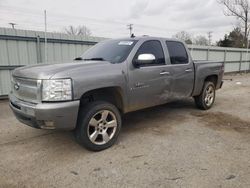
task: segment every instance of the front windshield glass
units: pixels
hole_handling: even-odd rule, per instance
[[[135,40],[110,40],[102,42],[101,42],[96,45],[85,52],[81,57],[84,60],[101,60],[108,61],[112,63],[120,63],[124,61],[128,56],[137,41]]]

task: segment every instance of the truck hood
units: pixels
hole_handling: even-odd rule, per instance
[[[13,76],[34,79],[49,79],[53,77],[54,75],[59,73],[63,78],[64,73],[69,72],[73,70],[77,70],[81,69],[83,71],[88,71],[88,69],[92,69],[95,67],[99,67],[103,70],[105,67],[109,67],[110,63],[111,62],[105,61],[79,61],[75,62],[57,64],[43,64],[28,66],[23,67],[15,69],[13,73]],[[65,74],[66,77],[69,74]]]

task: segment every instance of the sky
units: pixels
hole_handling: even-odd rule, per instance
[[[48,31],[54,31],[58,32],[63,31],[65,27],[71,25],[75,26],[84,25],[88,27],[94,36],[113,38],[124,37],[129,35],[129,31],[126,24],[133,24],[133,31],[136,36],[147,35],[165,37],[171,37],[179,31],[184,31],[188,32],[193,36],[202,35],[207,36],[208,31],[212,31],[212,41],[215,42],[231,31],[237,23],[236,19],[232,17],[226,17],[223,13],[223,7],[218,4],[216,0],[143,0],[70,0],[72,1],[61,0],[0,0],[0,27],[10,27],[9,22],[15,22],[17,29],[44,30],[44,10],[47,11],[47,24]]]

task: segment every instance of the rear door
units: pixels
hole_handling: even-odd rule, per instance
[[[134,53],[133,57],[130,59],[129,76],[129,102],[130,110],[136,110],[164,103],[170,94],[170,74],[169,69],[170,67],[166,65],[165,55],[163,51],[162,45],[165,45],[164,41],[156,40],[148,40],[144,41]],[[150,54],[154,55],[156,59],[153,64],[148,64],[140,67],[136,67],[132,65],[132,61],[138,58],[140,54]]]
[[[166,41],[166,44],[168,51],[170,59],[170,64],[172,75],[171,73],[172,81],[171,88],[172,96],[175,98],[187,97],[191,96],[192,90],[193,90],[194,80],[194,68],[192,60],[189,56],[187,52],[187,50],[183,43],[182,43],[178,41]]]

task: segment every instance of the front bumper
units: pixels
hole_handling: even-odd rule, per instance
[[[9,104],[17,119],[21,122],[32,127],[46,129],[56,129],[73,130],[76,126],[79,106],[80,102],[79,100],[75,101],[64,102],[42,103],[35,104],[27,102],[22,101],[16,98],[14,95],[10,94],[9,97],[10,102]]]

